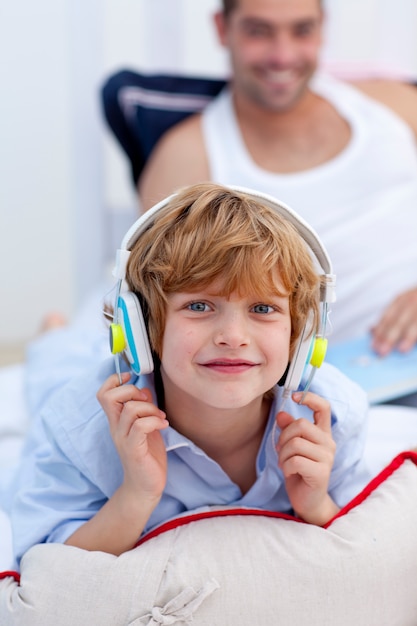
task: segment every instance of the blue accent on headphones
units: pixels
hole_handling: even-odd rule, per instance
[[[123,317],[123,322],[124,330],[127,346],[130,352],[132,359],[131,363],[131,367],[134,372],[138,374],[140,373],[140,364],[137,352],[134,338],[128,311],[124,299],[121,297],[118,298],[117,306],[121,309]]]

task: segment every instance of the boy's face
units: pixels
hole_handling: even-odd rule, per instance
[[[319,0],[239,0],[237,6],[226,19],[222,13],[216,14],[216,25],[220,41],[229,50],[233,72],[233,84],[236,94],[267,110],[275,112],[284,112],[290,110],[306,92],[311,77],[316,70],[321,45],[322,11]]]
[[[232,409],[246,406],[272,388],[282,376],[288,364],[291,327],[288,297],[271,296],[267,301],[252,296],[242,297],[234,293],[229,299],[216,294],[216,286],[214,285],[198,293],[176,293],[169,297],[161,360],[161,372],[166,394],[170,394],[180,405],[193,399],[199,403],[220,409]]]

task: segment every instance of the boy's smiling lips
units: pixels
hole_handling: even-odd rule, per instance
[[[243,359],[236,359],[218,358],[199,364],[202,366],[209,369],[217,372],[226,373],[241,373],[247,371],[253,367],[257,366],[258,363],[250,361]]]

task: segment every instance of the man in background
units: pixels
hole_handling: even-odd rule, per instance
[[[329,341],[346,340],[370,330],[374,349],[384,356],[395,348],[407,352],[417,342],[417,247],[415,243],[417,228],[417,91],[413,86],[387,81],[372,81],[349,85],[322,74],[317,70],[322,42],[323,10],[320,0],[223,0],[223,9],[214,16],[219,42],[229,50],[231,69],[230,85],[201,113],[188,118],[167,132],[154,150],[139,182],[139,193],[143,211],[179,187],[206,180],[258,189],[286,202],[315,227],[329,251],[338,280],[337,291],[338,301],[334,304],[331,320],[335,330]]]
[[[232,72],[228,87],[199,115],[192,116],[166,132],[152,154],[138,183],[142,211],[182,186],[206,180],[256,189],[270,194],[294,209],[318,232],[330,255],[337,278],[337,300],[331,307],[329,343],[334,344],[368,333],[376,351],[384,356],[394,349],[406,352],[417,343],[417,247],[415,243],[417,228],[417,88],[404,84],[380,81],[350,85],[324,75],[318,69],[322,40],[323,12],[320,0],[223,0],[223,11],[216,14],[215,22],[220,42],[229,49]],[[96,319],[102,298],[96,295],[68,327],[61,316],[51,315],[46,321],[44,330],[50,330],[29,345],[26,384],[30,413],[36,414],[52,392],[100,356],[108,354],[107,335]],[[400,402],[417,406],[417,394]]]

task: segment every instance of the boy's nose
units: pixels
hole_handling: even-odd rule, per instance
[[[214,340],[217,345],[224,345],[233,348],[237,348],[243,345],[247,345],[250,340],[249,336],[247,320],[245,320],[243,316],[235,313],[235,314],[224,316],[221,322],[217,327]]]

